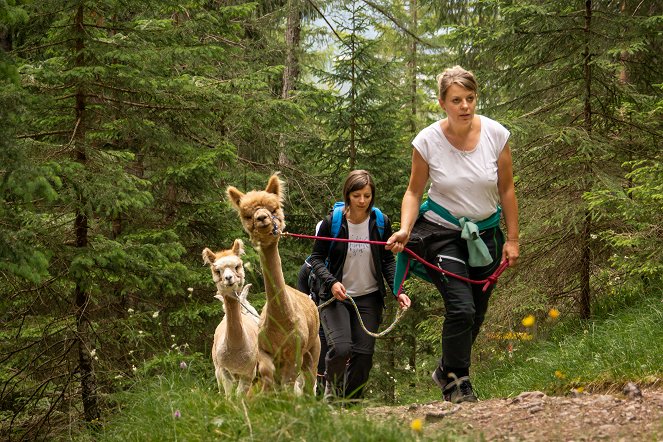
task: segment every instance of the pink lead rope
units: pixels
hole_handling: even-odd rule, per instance
[[[498,279],[508,266],[508,261],[501,262],[495,272],[487,278],[482,280],[473,280],[445,270],[426,261],[408,248],[404,248],[404,252],[413,257],[408,259],[408,262],[403,279],[399,285],[398,294],[402,293],[402,288],[404,283],[407,278],[410,263],[412,258],[415,259],[427,267],[445,275],[471,284],[483,285],[482,291],[485,293],[491,285],[496,284]],[[358,240],[353,240],[341,238],[333,238],[283,232],[282,235],[300,238],[317,240],[342,242],[351,243],[362,243],[380,245],[386,245],[386,241]]]

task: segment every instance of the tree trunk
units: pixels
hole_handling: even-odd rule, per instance
[[[386,341],[386,359],[385,365],[386,367],[386,371],[388,374],[387,381],[387,385],[384,394],[385,401],[392,404],[395,403],[395,385],[391,378],[393,376],[395,379],[395,370],[396,366],[395,362],[396,356],[395,358],[396,352],[395,353],[396,346],[395,337],[391,335]]]
[[[79,370],[81,378],[81,391],[85,420],[89,422],[97,422],[100,416],[97,394],[97,385],[92,358],[90,352],[90,345],[89,320],[86,313],[86,309],[90,299],[89,294],[78,281],[75,286],[74,293],[76,308],[76,318],[79,364]],[[76,91],[75,107],[76,121],[73,135],[75,160],[84,165],[87,160],[85,144],[86,106],[86,98],[83,86],[79,85]],[[80,194],[79,198],[80,204],[76,211],[74,226],[76,247],[81,250],[86,249],[88,245],[88,218],[85,212],[85,206],[84,197]],[[83,5],[78,7],[74,25],[77,36],[75,41],[76,63],[78,67],[84,66],[85,61],[83,53],[85,33],[83,20],[84,14]]]
[[[412,372],[407,374],[410,379],[409,386],[412,388],[416,388],[417,384],[416,382],[417,376],[417,345],[416,322],[411,320],[411,325],[408,338],[409,344],[409,349],[408,364]]]
[[[292,90],[294,90],[299,74],[299,64],[298,55],[300,42],[301,26],[301,13],[299,0],[291,0],[289,3],[285,36],[286,54],[285,66],[283,75],[282,96],[283,99],[288,99]]]
[[[290,99],[291,91],[295,90],[297,81],[299,76],[299,60],[298,55],[301,38],[301,6],[299,0],[290,0],[288,6],[287,22],[285,34],[286,56],[283,78],[282,91],[281,97],[285,100]],[[285,151],[285,141],[282,135],[279,140],[279,152],[278,165],[288,165],[290,162]]]
[[[5,52],[9,52],[11,51],[13,46],[12,42],[12,38],[11,34],[9,30],[5,29],[6,30],[0,30],[0,50],[4,51]]]
[[[349,157],[349,169],[354,170],[355,168],[357,152],[356,143],[356,111],[357,113],[356,104],[357,81],[356,74],[357,69],[356,64],[356,53],[355,51],[356,47],[354,33],[351,37],[351,73],[350,96],[351,100],[350,105],[350,117],[349,126],[350,136],[348,149]]]
[[[416,135],[417,95],[417,40],[413,37],[411,41],[409,62],[410,88],[410,104],[411,108],[410,129],[412,135]],[[410,0],[410,12],[412,20],[412,32],[417,33],[418,23],[417,4],[417,0]]]
[[[590,241],[592,216],[590,211],[586,209],[584,215],[582,231],[581,246],[580,285],[580,313],[581,317],[586,319],[591,316],[590,272],[591,258]],[[591,90],[591,54],[589,44],[591,36],[592,0],[585,0],[585,46],[583,55],[584,92],[584,126],[587,136],[591,137],[592,127]],[[589,180],[590,172],[590,164],[591,158],[586,158],[585,163],[585,174],[586,180]],[[585,182],[585,190],[589,190],[589,183]]]

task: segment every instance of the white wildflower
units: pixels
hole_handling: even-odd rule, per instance
[[[132,314],[136,311],[132,308],[128,308],[127,312],[130,314]]]
[[[189,293],[192,293],[194,289],[192,288],[194,287],[188,287],[187,290]]]
[[[157,318],[159,315],[159,311],[155,311],[152,315],[153,318]]]
[[[93,357],[97,356],[96,355],[96,349],[92,349],[90,352],[90,356]]]
[[[135,374],[137,371],[137,367],[134,365],[132,365],[132,370]]]

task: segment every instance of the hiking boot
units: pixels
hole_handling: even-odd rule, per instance
[[[448,383],[443,390],[443,395],[445,400],[453,403],[470,402],[477,402],[478,400],[473,391],[469,376],[463,376],[465,377],[458,378],[453,381]]]
[[[442,368],[438,366],[436,370],[432,373],[432,378],[436,385],[443,391],[449,382],[449,380],[445,379],[444,380],[443,372]]]

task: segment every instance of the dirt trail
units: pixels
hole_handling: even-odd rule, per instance
[[[641,391],[636,386],[632,385],[622,393],[610,394],[575,394],[564,397],[547,396],[540,392],[525,392],[514,398],[484,400],[477,403],[453,404],[441,401],[405,406],[368,408],[364,410],[369,417],[378,419],[393,418],[406,421],[409,426],[414,419],[421,419],[422,431],[428,434],[449,429],[455,434],[482,435],[488,441],[663,441],[663,390],[659,388],[646,388]]]

